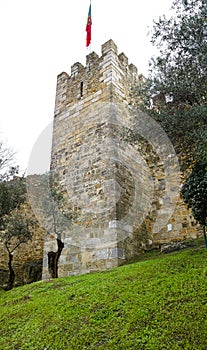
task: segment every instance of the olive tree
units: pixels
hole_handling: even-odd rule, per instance
[[[149,78],[140,86],[135,86],[133,92],[137,97],[138,102],[142,98],[144,108],[159,122],[166,132],[171,140],[180,159],[183,170],[187,168],[195,159],[199,159],[203,154],[207,154],[207,63],[207,4],[206,0],[174,0],[172,7],[172,15],[167,17],[163,15],[158,20],[154,22],[151,41],[158,51],[157,57],[152,58],[149,65]]]
[[[66,211],[66,207],[63,193],[58,188],[57,184],[55,183],[53,174],[50,172],[41,175],[29,176],[27,179],[27,189],[29,200],[35,214],[39,221],[41,228],[42,226],[48,235],[55,237],[57,244],[57,251],[48,251],[48,269],[50,274],[52,278],[58,278],[58,264],[64,245],[63,239],[64,235],[64,231],[69,229],[71,221],[70,217]]]
[[[35,221],[27,216],[27,215],[17,210],[16,210],[9,214],[10,215],[5,215],[2,222],[0,234],[0,239],[3,243],[8,253],[9,280],[4,290],[9,290],[13,288],[15,277],[15,273],[12,264],[14,252],[23,244],[27,243],[28,241],[32,239],[32,229],[35,223]]]

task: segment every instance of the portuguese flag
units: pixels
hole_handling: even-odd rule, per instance
[[[88,47],[90,45],[91,41],[91,28],[92,24],[91,11],[91,2],[90,4],[88,14],[86,29],[87,34],[86,37],[86,47]]]

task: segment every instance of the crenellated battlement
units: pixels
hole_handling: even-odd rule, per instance
[[[71,67],[71,76],[68,76],[68,78],[77,79],[81,78],[85,75],[83,74],[90,72],[93,68],[97,69],[106,58],[106,54],[109,57],[113,57],[114,59],[114,63],[116,63],[121,68],[125,70],[128,70],[132,73],[137,75],[137,80],[138,78],[139,80],[138,71],[135,65],[131,64],[128,63],[128,57],[123,53],[118,54],[118,51],[117,46],[111,38],[110,40],[103,44],[101,48],[101,53],[103,54],[99,57],[97,53],[94,52],[94,51],[86,56],[86,65],[85,67],[79,62],[74,63]],[[59,75],[65,74],[67,73],[62,73]]]
[[[69,107],[75,103],[79,103],[84,104],[84,100],[89,101],[88,100],[93,99],[93,94],[99,92],[100,101],[108,99],[113,100],[113,98],[120,100],[120,102],[130,103],[131,101],[130,91],[133,84],[139,84],[143,79],[143,75],[138,75],[138,71],[135,65],[131,63],[128,63],[128,57],[123,53],[118,54],[117,46],[111,39],[101,46],[101,56],[99,57],[97,53],[93,52],[86,56],[86,65],[84,66],[79,62],[74,63],[71,67],[71,74],[69,75],[64,72],[59,75],[57,81],[57,87],[55,113],[56,116],[62,113],[66,107]]]

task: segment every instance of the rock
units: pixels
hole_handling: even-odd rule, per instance
[[[170,253],[176,251],[183,250],[181,249],[185,249],[190,246],[187,243],[183,242],[172,242],[174,243],[164,244],[161,246],[161,252],[164,253]]]

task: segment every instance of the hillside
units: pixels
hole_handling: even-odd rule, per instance
[[[207,338],[207,253],[203,246],[196,246],[182,251],[164,255],[146,255],[142,261],[120,267],[111,271],[58,279],[47,282],[42,281],[14,289],[9,292],[0,291],[0,350],[30,350],[107,349],[144,349],[148,350],[173,349],[206,350]]]

